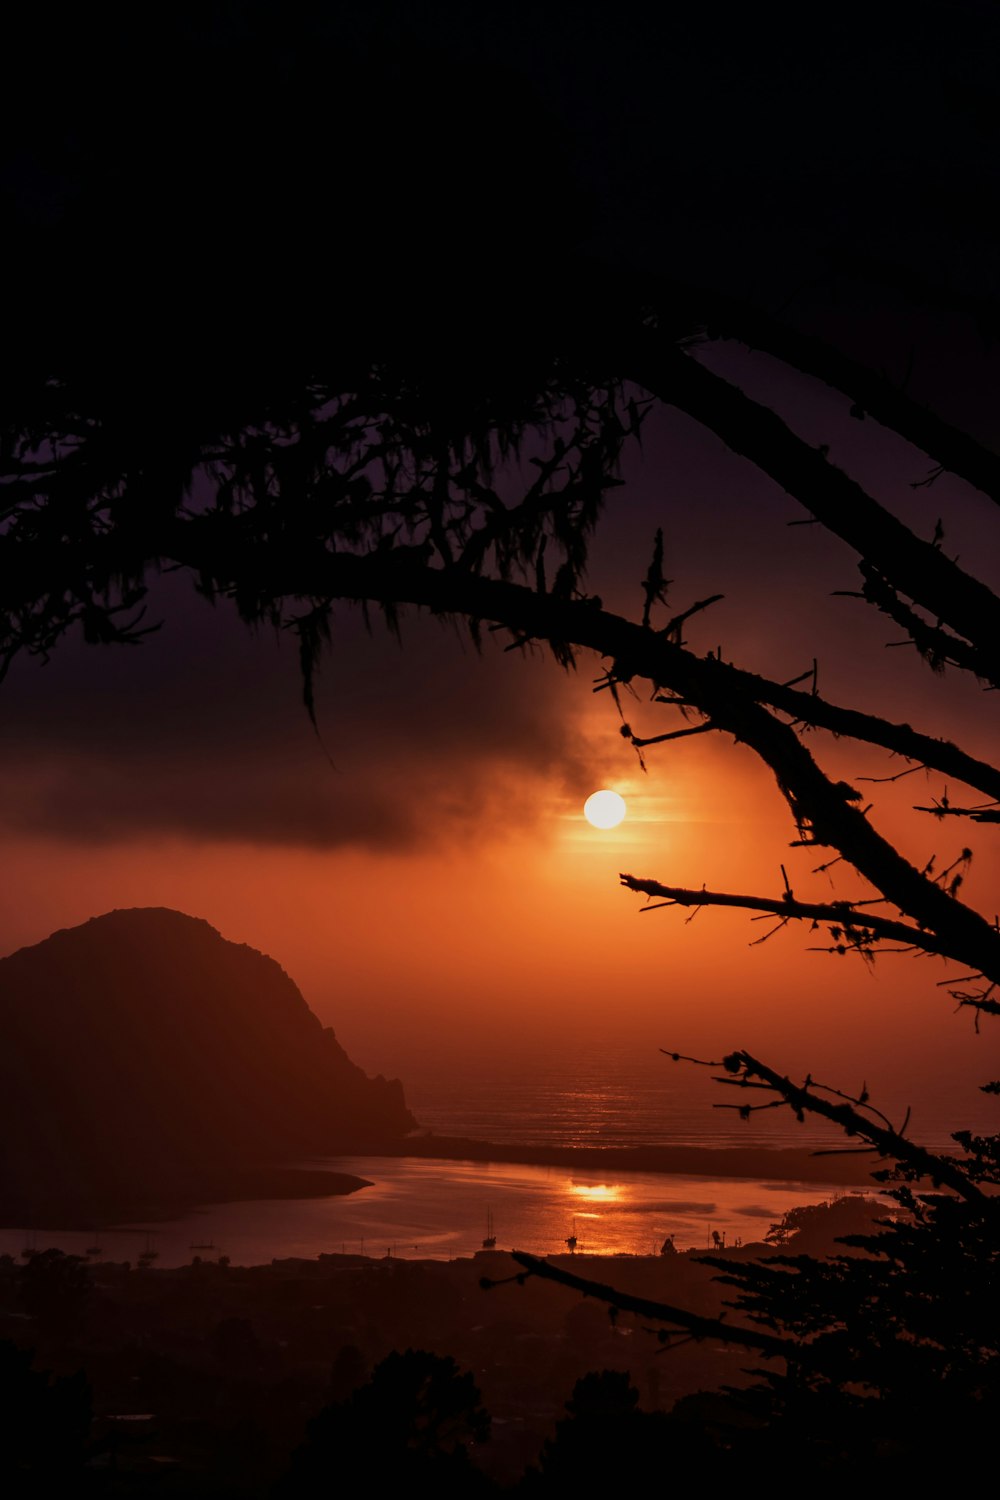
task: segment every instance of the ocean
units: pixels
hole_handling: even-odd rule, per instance
[[[466,1055],[456,1062],[433,1050],[412,1052],[401,1069],[408,1103],[421,1128],[442,1136],[465,1136],[503,1143],[587,1146],[674,1145],[832,1148],[846,1144],[837,1128],[814,1116],[799,1124],[787,1108],[756,1110],[744,1121],[736,1108],[756,1097],[713,1081],[721,1071],[677,1062],[645,1043],[570,1037],[556,1046],[537,1044],[516,1055]],[[909,1114],[908,1133],[927,1146],[947,1148],[957,1127],[983,1132],[1000,1131],[1000,1110],[996,1096],[986,1096],[954,1070],[941,1065],[935,1071],[908,1084],[873,1089],[873,1100],[898,1128]],[[860,1089],[862,1081],[839,1073],[827,1080],[835,1087]]]
[[[604,1254],[650,1254],[671,1234],[678,1249],[705,1248],[714,1237],[758,1241],[790,1208],[839,1196],[843,1187],[733,1178],[365,1156],[310,1163],[361,1176],[373,1185],[346,1197],[212,1205],[168,1223],[106,1226],[83,1232],[42,1225],[0,1232],[0,1253],[16,1254],[53,1245],[82,1255],[99,1242],[101,1257],[134,1261],[151,1246],[161,1267],[185,1264],[198,1254],[251,1265],[286,1257],[339,1253],[447,1259],[479,1250],[491,1215],[499,1247],[559,1254],[575,1236],[580,1250]],[[716,1109],[738,1091],[713,1084],[710,1071],[675,1064],[651,1047],[568,1041],[551,1054],[538,1047],[508,1061],[494,1055],[455,1066],[430,1053],[412,1058],[405,1074],[408,1101],[422,1128],[443,1135],[544,1146],[698,1145],[831,1148],[845,1144],[837,1130],[810,1120],[800,1126],[787,1110],[762,1111],[743,1122],[733,1110]],[[996,1099],[965,1090],[957,1119],[957,1094],[942,1081],[921,1091],[911,1133],[930,1145],[946,1145],[955,1123],[995,1130]],[[909,1100],[885,1100],[900,1122]]]

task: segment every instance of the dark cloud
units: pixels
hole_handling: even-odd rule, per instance
[[[405,618],[401,646],[378,621],[369,635],[358,613],[343,609],[316,688],[322,744],[304,712],[296,649],[290,637],[248,633],[226,605],[212,609],[178,578],[157,588],[152,609],[167,620],[161,632],[135,648],[89,648],[74,640],[62,644],[47,666],[21,660],[4,686],[0,746],[0,822],[10,829],[92,842],[158,835],[273,842],[318,847],[396,847],[448,838],[495,808],[498,798],[517,795],[522,818],[553,781],[575,792],[590,789],[575,724],[579,706],[590,698],[543,654],[525,660],[488,638],[480,656],[466,636],[434,619]]]

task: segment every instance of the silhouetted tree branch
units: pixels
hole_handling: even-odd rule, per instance
[[[990,645],[971,644],[958,638],[939,624],[932,624],[922,618],[900,598],[891,583],[874,568],[863,561],[858,567],[865,581],[862,590],[851,597],[860,597],[872,603],[908,633],[909,641],[890,643],[896,645],[912,644],[934,672],[941,672],[946,665],[954,665],[971,672],[982,680],[992,683],[994,657]]]
[[[951,742],[915,731],[907,724],[894,723],[874,715],[831,703],[816,693],[800,691],[720,661],[720,676],[730,672],[734,688],[748,693],[757,700],[791,715],[794,722],[829,730],[835,734],[875,745],[953,777],[990,795],[1000,795],[1000,769],[969,755]]]
[[[950,805],[945,795],[940,800],[935,799],[932,806],[923,806],[915,805],[914,810],[929,813],[940,819],[949,816],[967,817],[971,821],[981,823],[1000,823],[1000,810],[995,803],[986,806],[966,807],[955,807]]]
[[[966,573],[932,543],[921,540],[816,449],[795,436],[779,417],[675,347],[666,344],[648,329],[636,342],[635,355],[628,374],[652,394],[684,411],[716,433],[733,451],[750,459],[832,532],[850,545],[865,565],[978,648],[983,678],[1000,686],[1000,669],[994,644],[1000,637],[1000,604],[987,587]]]
[[[671,1324],[698,1339],[717,1339],[753,1350],[768,1357],[793,1358],[808,1358],[808,1351],[800,1349],[790,1341],[770,1336],[757,1330],[729,1323],[726,1319],[701,1316],[667,1303],[622,1292],[610,1286],[576,1274],[545,1259],[515,1250],[511,1258],[523,1268],[526,1275],[553,1281],[625,1312],[630,1312],[642,1317]],[[501,1284],[483,1280],[485,1290]]]
[[[674,301],[702,320],[707,340],[735,340],[754,350],[769,354],[787,366],[815,378],[850,399],[852,414],[859,419],[868,417],[901,436],[944,468],[964,479],[1000,504],[1000,457],[932,410],[909,397],[905,391],[882,375],[818,337],[801,332],[788,323],[744,299],[732,297],[719,290],[668,282],[657,288],[664,300]],[[923,300],[928,301],[926,285]]]
[[[753,1088],[760,1084],[800,1118],[807,1112],[823,1117],[843,1130],[846,1135],[864,1140],[883,1158],[898,1165],[911,1181],[929,1181],[934,1188],[945,1187],[958,1196],[981,1207],[988,1202],[987,1196],[963,1167],[951,1158],[929,1150],[908,1138],[902,1130],[893,1129],[879,1112],[873,1109],[867,1096],[855,1099],[819,1084],[809,1077],[800,1085],[743,1050],[728,1055],[719,1063],[707,1062],[702,1065],[725,1070],[720,1082],[736,1086]],[[832,1100],[824,1096],[829,1093],[836,1095]]]
[[[870,955],[878,942],[891,941],[902,943],[908,948],[947,956],[947,949],[925,930],[860,910],[865,903],[846,900],[818,903],[796,900],[789,891],[781,899],[680,888],[623,873],[619,878],[623,886],[638,893],[664,898],[655,905],[642,908],[644,913],[672,905],[689,907],[712,906],[732,907],[775,914],[784,920],[809,920],[815,928],[820,922],[831,925],[833,939],[840,953],[854,949]]]

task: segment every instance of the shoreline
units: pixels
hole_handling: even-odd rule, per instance
[[[0,1205],[0,1230],[31,1230],[39,1232],[109,1230],[127,1227],[130,1222],[154,1222],[174,1219],[215,1204],[271,1199],[290,1200],[347,1195],[373,1185],[371,1180],[353,1174],[307,1167],[269,1165],[204,1176],[197,1182],[178,1182],[141,1192],[95,1187],[74,1192],[4,1193]]]
[[[440,1137],[429,1135],[369,1155],[486,1163],[491,1162],[542,1167],[612,1170],[679,1176],[715,1177],[850,1186],[872,1186],[871,1174],[882,1162],[875,1154],[819,1154],[808,1148],[665,1146],[608,1147],[570,1147],[536,1146],[517,1143],[500,1144],[463,1137]]]

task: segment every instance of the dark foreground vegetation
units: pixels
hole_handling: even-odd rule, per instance
[[[490,1252],[450,1263],[331,1255],[246,1268],[197,1259],[185,1268],[155,1271],[112,1262],[91,1265],[49,1249],[20,1260],[0,1259],[0,1450],[7,1493],[34,1494],[56,1480],[74,1494],[290,1496],[405,1482],[446,1494],[474,1495],[497,1487],[558,1494],[572,1486],[638,1482],[657,1450],[720,1480],[737,1474],[739,1464],[780,1442],[834,1475],[850,1465],[814,1431],[759,1415],[747,1390],[756,1355],[736,1342],[694,1341],[669,1350],[640,1314],[616,1312],[538,1276],[519,1284],[511,1256]],[[720,1265],[737,1269],[764,1252],[830,1252],[834,1236],[868,1229],[880,1208],[853,1195],[813,1209],[797,1209],[769,1233],[771,1243],[729,1251],[712,1265],[693,1252],[655,1257],[573,1258],[572,1270],[584,1278],[613,1279],[625,1296],[674,1301],[711,1319],[724,1309]],[[889,1432],[870,1459],[901,1471],[916,1454]]]

